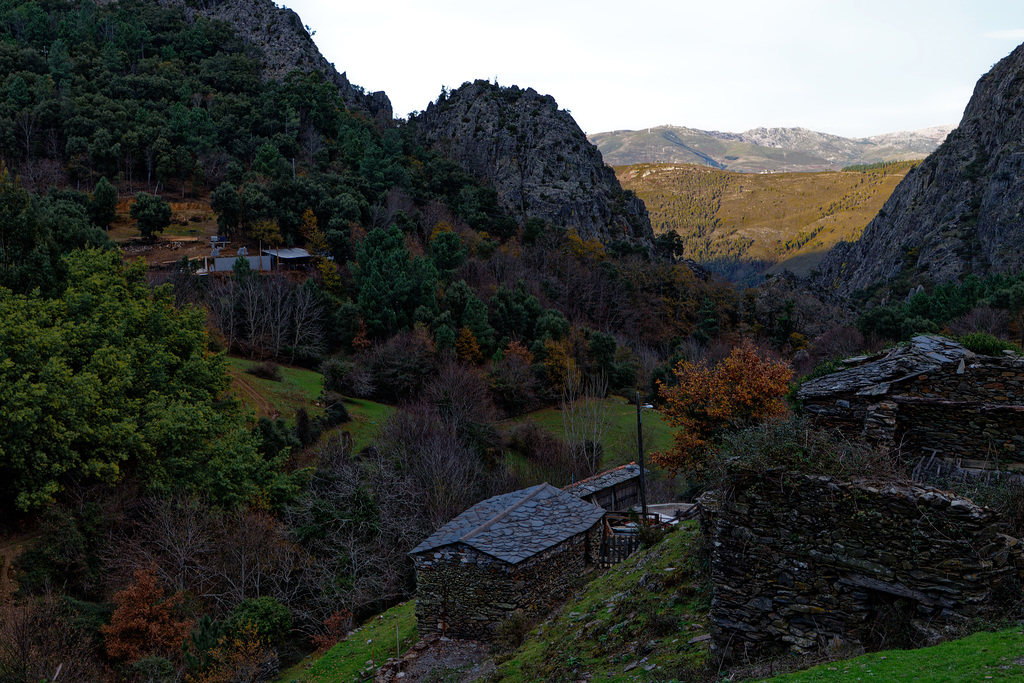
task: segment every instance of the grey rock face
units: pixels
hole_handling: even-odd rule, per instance
[[[567,111],[560,110],[552,97],[538,94],[535,90],[493,85],[483,80],[462,85],[412,119],[423,143],[457,162],[477,178],[487,181],[497,190],[499,203],[519,219],[539,218],[575,230],[585,239],[648,241],[653,235],[646,208],[641,200],[622,189],[613,172]]]
[[[345,73],[340,73],[321,54],[297,14],[288,8],[278,6],[270,0],[157,0],[162,6],[180,6],[190,20],[195,14],[231,23],[245,42],[258,48],[262,54],[264,77],[279,80],[296,69],[305,72],[318,71],[337,86],[346,104],[352,109],[360,111],[381,122],[390,122],[393,117],[392,106],[384,91],[367,93],[361,88],[350,83]]]
[[[1021,217],[1024,206],[1024,46],[1020,46],[979,80],[960,125],[933,154],[907,176],[857,242],[838,244],[822,263],[815,283],[845,296],[878,283],[887,284],[905,276],[911,283],[949,281],[972,273],[984,274],[1019,270],[1024,254],[1024,231]]]

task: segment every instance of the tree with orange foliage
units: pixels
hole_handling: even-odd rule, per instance
[[[100,631],[104,636],[107,653],[111,658],[133,663],[147,656],[158,655],[172,660],[181,656],[183,643],[195,624],[193,620],[176,618],[177,609],[183,598],[181,591],[167,598],[164,590],[158,583],[155,564],[148,568],[134,572],[134,582],[114,596],[116,606],[110,624],[101,627]]]
[[[459,330],[456,341],[456,352],[458,357],[463,360],[475,364],[479,364],[483,362],[483,356],[477,340],[472,331],[468,327],[464,327]]]
[[[678,382],[678,386],[670,387],[659,381],[659,394],[667,403],[664,414],[671,425],[681,428],[674,434],[675,445],[671,450],[653,455],[656,463],[673,472],[696,473],[703,469],[708,449],[716,437],[726,431],[784,415],[788,409],[783,399],[793,372],[787,363],[773,361],[758,353],[752,342],[746,340],[738,347],[734,348],[728,357],[712,368],[704,360],[697,363],[682,360],[673,370]]]

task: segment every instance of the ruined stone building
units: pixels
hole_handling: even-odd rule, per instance
[[[569,591],[598,561],[603,525],[604,510],[546,483],[479,502],[442,527],[410,552],[417,574],[417,618],[420,635],[438,631],[454,637],[489,639],[499,624],[518,609],[530,617],[542,614],[567,596]]]
[[[627,511],[640,504],[640,488],[639,484],[640,468],[635,462],[597,474],[564,487],[563,490],[608,511]]]
[[[873,356],[848,359],[843,370],[805,383],[797,394],[805,412],[821,425],[838,428],[852,437],[863,437],[890,448],[899,448],[910,462],[931,455],[967,468],[987,468],[1020,469],[1024,460],[1024,358],[1011,354],[996,357],[977,355],[950,339],[929,335],[915,337],[910,343]]]

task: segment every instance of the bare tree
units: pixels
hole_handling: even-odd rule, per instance
[[[607,379],[603,376],[586,378],[570,359],[567,371],[561,406],[562,423],[566,441],[574,460],[580,464],[588,476],[597,472],[601,465],[601,458],[605,441],[609,428],[608,411],[603,399],[607,392]]]
[[[0,604],[0,680],[15,683],[34,683],[38,681],[59,680],[71,683],[100,680],[100,669],[96,661],[89,655],[90,645],[78,630],[72,627],[71,620],[74,615],[57,597],[47,594],[39,598],[25,598]]]
[[[290,306],[292,302],[292,291],[293,287],[283,275],[278,273],[267,277],[260,278],[263,301],[261,305],[264,330],[262,334],[268,354],[275,358],[279,357],[285,344],[289,337],[289,329],[291,322]]]
[[[294,289],[291,300],[291,329],[290,342],[292,349],[291,359],[294,364],[297,352],[310,353],[316,353],[322,351],[324,346],[323,331],[323,308],[317,297],[308,287],[301,286]]]
[[[36,112],[30,108],[25,108],[15,116],[15,129],[19,138],[25,149],[25,158],[30,159],[32,155],[32,150],[33,142],[36,130],[37,118]]]
[[[496,412],[492,403],[487,382],[479,371],[455,360],[449,360],[440,369],[435,377],[426,384],[423,395],[425,400],[435,408],[443,421],[458,431],[470,423],[480,423],[493,421]]]
[[[215,324],[225,338],[228,349],[235,348],[239,336],[240,319],[236,297],[237,290],[235,278],[225,278],[221,279],[214,279],[211,285],[208,300],[208,306]]]
[[[311,124],[307,123],[302,126],[300,131],[299,138],[305,160],[309,163],[313,163],[317,154],[321,151],[326,148],[326,141],[322,134]]]
[[[255,358],[262,345],[266,328],[267,310],[265,303],[262,278],[255,275],[249,275],[240,279],[236,286],[238,301],[240,305],[243,319],[246,338],[246,347],[250,358]]]

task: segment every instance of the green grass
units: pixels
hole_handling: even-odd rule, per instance
[[[604,457],[602,464],[606,469],[636,460],[636,406],[628,403],[625,398],[614,396],[604,399],[608,423],[608,429],[602,441]],[[661,413],[651,410],[645,410],[642,417],[644,430],[644,449],[646,454],[671,448],[673,429],[664,419]],[[549,407],[514,418],[511,423],[534,422],[563,440],[565,435],[561,411],[556,407]]]
[[[1002,631],[978,633],[962,639],[916,650],[878,652],[843,661],[824,664],[807,670],[761,680],[769,680],[773,683],[810,683],[822,681],[837,683],[872,680],[923,683],[934,683],[958,681],[1024,680],[1024,631],[1019,625]]]
[[[696,523],[686,523],[666,535],[664,540],[598,576],[563,607],[557,615],[532,631],[519,649],[501,663],[494,680],[510,683],[550,682],[588,680],[617,682],[686,679],[686,671],[703,668],[709,655],[706,643],[687,643],[693,637],[707,632],[708,600],[702,584],[694,581],[697,571],[697,558],[691,550],[698,536]],[[644,666],[653,665],[652,671],[645,671]]]
[[[322,681],[345,683],[370,680],[370,676],[363,674],[372,659],[373,667],[378,667],[387,659],[406,652],[418,639],[415,615],[415,601],[411,600],[394,607],[379,615],[370,619],[350,634],[346,640],[338,643],[321,656],[314,655],[303,662],[281,673],[277,680],[284,683]]]
[[[396,408],[392,406],[362,399],[346,398],[344,402],[353,421],[342,426],[343,429],[349,431],[353,437],[354,451],[357,452],[369,445],[371,441],[378,433],[382,424],[395,412]]]
[[[310,370],[280,366],[281,381],[266,380],[244,372],[249,368],[259,365],[259,362],[233,357],[226,357],[228,367],[237,373],[243,381],[256,390],[267,404],[289,423],[294,423],[296,410],[305,407],[311,416],[323,414],[323,407],[314,405],[323,391],[323,375]],[[254,398],[245,392],[236,389],[236,393],[246,408],[259,413],[260,406]]]

